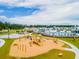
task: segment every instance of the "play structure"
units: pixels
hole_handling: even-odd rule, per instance
[[[59,41],[56,42],[50,39],[42,38],[41,37],[41,36],[34,37],[30,36],[29,37],[27,36],[26,38],[22,37],[16,40],[15,39],[10,48],[9,55],[11,57],[22,58],[26,58],[35,56],[46,53],[47,52],[53,49],[61,49],[62,50],[64,45],[65,44]],[[51,38],[54,39],[56,38]]]

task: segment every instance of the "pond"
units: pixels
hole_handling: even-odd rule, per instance
[[[0,38],[9,38],[7,37],[12,38],[18,38],[24,34],[11,34],[9,35],[4,35],[0,36]]]

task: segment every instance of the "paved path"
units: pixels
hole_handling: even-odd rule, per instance
[[[2,47],[5,43],[5,41],[1,39],[0,40],[0,47]]]
[[[63,42],[71,47],[73,49],[68,48],[64,49],[66,50],[75,52],[76,56],[75,54],[75,59],[79,59],[79,49],[77,47],[70,43],[60,40],[62,42]]]

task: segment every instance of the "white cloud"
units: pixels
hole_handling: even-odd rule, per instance
[[[10,5],[17,6],[30,6],[37,5],[41,5],[39,4],[43,5],[56,4],[54,5],[59,4],[61,4],[59,5],[64,4],[71,1],[72,0],[66,0],[68,1],[64,0],[0,0],[0,2],[2,2],[6,3]]]
[[[68,0],[67,1],[65,0],[66,1],[62,0],[29,0],[25,2],[21,2],[17,0],[6,0],[8,1],[4,0],[0,0],[2,2],[9,3],[7,4],[13,5],[14,4],[16,6],[30,6],[43,5],[43,7],[39,7],[45,9],[37,14],[33,14],[35,15],[20,17],[12,18],[8,19],[11,20],[9,21],[13,23],[26,24],[74,24],[72,23],[77,24],[78,24],[79,21],[77,20],[78,21],[72,20],[72,21],[69,19],[64,19],[64,17],[77,13],[79,13],[78,9],[79,11],[79,5],[78,7],[79,3],[79,2],[68,3],[67,5]],[[78,23],[73,23],[76,22]]]

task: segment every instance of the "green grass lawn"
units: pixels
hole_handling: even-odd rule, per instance
[[[18,29],[16,30],[9,30],[9,34],[13,34],[18,33],[17,31],[21,32],[22,30],[23,29]],[[8,35],[8,30],[4,31],[6,30],[2,30],[2,32],[0,29],[0,36],[4,35]]]
[[[74,45],[79,48],[79,38],[75,38],[75,40],[72,39],[74,38],[58,38],[60,39],[68,42]]]
[[[8,35],[8,32],[2,32],[4,33],[0,33],[0,36],[4,35]],[[9,36],[11,34],[15,34],[17,32],[9,32]]]
[[[9,59],[8,53],[9,53],[11,43],[12,43],[14,39],[4,39],[5,41],[5,45],[4,46],[0,48],[0,59]]]

